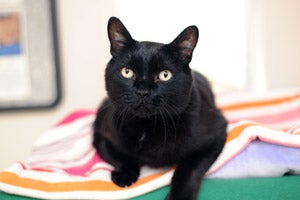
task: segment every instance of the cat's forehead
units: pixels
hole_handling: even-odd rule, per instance
[[[136,50],[137,55],[143,56],[146,57],[151,57],[160,54],[164,45],[164,44],[152,42],[139,42],[136,49],[137,51]]]
[[[164,50],[164,48],[165,44],[150,42],[139,42],[136,47],[134,51],[131,52],[130,60],[128,64],[136,73],[141,74],[148,74],[157,73],[157,72],[162,70],[168,66],[172,62],[168,58],[167,54]]]
[[[164,61],[165,53],[163,50],[164,44],[152,42],[139,42],[136,47],[135,50],[136,51],[131,52],[132,63],[133,62],[139,62],[140,64],[142,63],[146,65],[150,65],[150,64],[162,62]]]

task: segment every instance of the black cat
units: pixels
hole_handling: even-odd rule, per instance
[[[108,97],[100,107],[94,125],[94,139],[93,144],[102,158],[115,167],[111,175],[112,181],[119,186],[124,187],[131,185],[138,179],[141,166],[146,165],[155,168],[169,166],[177,166],[172,180],[171,187],[167,199],[193,200],[197,198],[201,180],[206,172],[216,159],[223,148],[226,136],[226,129],[227,123],[222,114],[215,105],[214,98],[208,82],[203,76],[191,70],[189,66],[194,48],[198,39],[198,30],[196,26],[187,27],[171,44],[163,44],[151,42],[139,42],[133,39],[127,30],[119,19],[112,17],[108,23],[108,34],[111,46],[112,57],[106,68],[105,79]]]

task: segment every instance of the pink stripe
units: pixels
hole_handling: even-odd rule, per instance
[[[77,175],[84,176],[85,174],[85,173],[89,172],[94,165],[99,162],[104,162],[99,156],[96,152],[95,153],[91,159],[87,162],[84,164],[80,166],[76,166],[69,168],[64,169],[64,171],[68,173],[73,175]]]
[[[300,118],[300,107],[299,107],[292,110],[284,112],[282,112],[278,114],[271,114],[263,115],[251,117],[246,117],[245,115],[244,119],[266,124],[273,124],[280,123]],[[233,123],[238,121],[242,119],[240,118],[236,119],[228,119],[230,123]]]
[[[110,172],[114,171],[110,168],[106,167],[96,167],[98,168],[93,168],[92,170],[87,172],[84,176],[88,176],[87,177],[94,173],[94,172],[101,171],[106,171]]]
[[[20,161],[16,162],[19,163],[23,170],[26,170],[27,168],[25,164],[24,164]]]
[[[65,118],[55,125],[56,126],[61,126],[61,125],[70,123],[77,119],[90,115],[93,115],[97,112],[94,110],[77,110],[79,111],[75,111],[70,114]]]
[[[47,168],[33,167],[34,168],[29,169],[33,171],[44,172],[56,172],[52,170]]]

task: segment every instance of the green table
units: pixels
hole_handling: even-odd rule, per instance
[[[207,179],[203,181],[202,189],[198,199],[205,200],[300,200],[300,176],[283,176],[285,177],[263,178],[233,179]],[[131,200],[163,200],[167,193],[170,187],[164,187],[139,197],[134,198]],[[36,200],[33,198],[23,197],[14,195],[10,195],[2,192],[0,192],[0,200]]]

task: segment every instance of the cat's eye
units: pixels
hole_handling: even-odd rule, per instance
[[[173,76],[172,72],[169,70],[164,70],[160,72],[158,76],[159,80],[162,81],[166,81],[170,80]]]
[[[134,78],[134,74],[133,70],[130,69],[126,67],[125,67],[121,69],[121,73],[124,78],[130,79]]]

